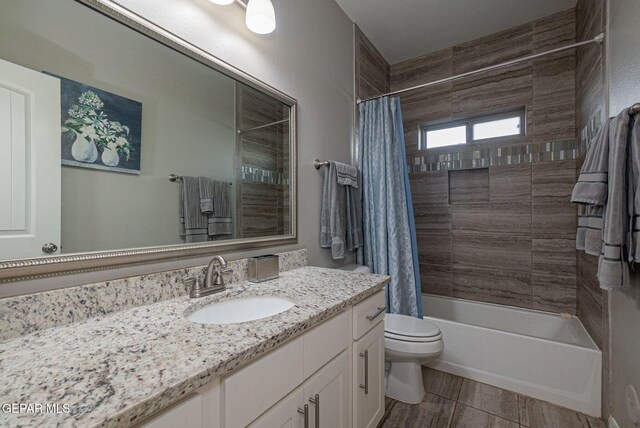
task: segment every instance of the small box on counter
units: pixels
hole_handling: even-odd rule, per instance
[[[279,275],[279,255],[264,255],[262,256],[252,257],[248,259],[248,280],[257,283],[277,278]]]

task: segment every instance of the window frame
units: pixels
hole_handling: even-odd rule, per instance
[[[498,111],[467,117],[468,118],[430,122],[419,125],[419,136],[418,149],[422,151],[427,150],[446,150],[454,147],[457,148],[480,144],[492,143],[525,137],[527,135],[526,116],[526,107],[523,106],[518,108]],[[520,134],[513,134],[505,136],[479,139],[474,139],[473,130],[474,125],[514,117],[520,117]],[[427,132],[450,128],[460,127],[465,125],[466,131],[466,143],[456,144],[431,148],[427,147]]]

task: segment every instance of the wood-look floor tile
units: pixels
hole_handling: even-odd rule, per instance
[[[548,428],[552,427],[565,428],[590,428],[586,416],[577,412],[529,397],[519,396],[520,422],[522,426],[533,428]]]
[[[423,381],[425,386],[425,390],[430,393],[453,400],[457,400],[463,382],[463,378],[455,375],[425,367],[422,368]]]
[[[587,415],[586,417],[590,426],[590,428],[607,428],[607,424],[601,419],[598,419]]]
[[[461,403],[517,423],[519,418],[518,413],[518,397],[516,393],[492,386],[467,379],[464,379],[458,400]]]
[[[433,394],[427,393],[422,402],[414,405],[398,402],[394,405],[381,427],[386,428],[446,428],[449,426],[455,406],[455,402]]]
[[[457,402],[450,428],[517,428],[519,427],[518,423],[504,419],[486,412],[458,403]]]

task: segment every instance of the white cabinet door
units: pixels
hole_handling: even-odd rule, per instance
[[[60,123],[60,87],[58,79],[0,59],[0,259],[11,259],[44,255],[43,244],[52,243],[60,247],[60,194],[61,190],[60,143],[61,134]]]
[[[254,422],[249,425],[250,428],[305,428],[305,418],[309,418],[309,406],[306,410],[306,416],[304,407],[305,399],[302,388],[299,388],[280,401]]]
[[[354,343],[353,357],[354,361],[354,428],[375,428],[383,417],[384,411],[384,323],[382,321],[359,340]]]
[[[136,426],[136,428],[173,428],[177,427],[184,428],[203,428],[203,398],[199,393],[182,401],[166,410],[161,411],[160,413]]]
[[[351,351],[347,349],[341,353],[309,379],[303,386],[305,397],[310,408],[310,427],[319,428],[351,428],[352,417],[351,372]]]

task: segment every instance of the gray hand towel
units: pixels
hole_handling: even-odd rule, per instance
[[[207,233],[207,216],[202,213],[200,207],[200,199],[199,182],[198,178],[185,176],[182,180],[180,195],[180,234],[185,237],[186,243],[204,242],[208,240]]]
[[[362,222],[360,189],[350,185],[345,186],[338,184],[336,162],[329,161],[329,166],[325,168],[321,208],[321,225],[320,244],[322,248],[331,248],[333,259],[343,259],[347,250],[353,250],[362,246]]]
[[[634,122],[631,128],[631,134],[629,139],[630,161],[629,179],[630,185],[629,191],[628,212],[630,220],[629,229],[629,261],[640,262],[640,121],[637,115],[634,118]]]
[[[351,186],[358,189],[358,181],[357,172],[358,174],[357,168],[347,164],[339,162],[335,162],[336,171],[337,179],[338,184],[345,186]]]
[[[226,238],[230,237],[233,233],[233,226],[231,212],[231,207],[229,187],[229,183],[215,180],[211,180],[213,189],[212,200],[213,209],[209,218],[208,219],[208,234],[215,239]]]

